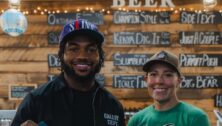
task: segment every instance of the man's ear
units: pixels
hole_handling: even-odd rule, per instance
[[[148,81],[147,80],[148,77],[146,73],[144,76],[144,81]]]

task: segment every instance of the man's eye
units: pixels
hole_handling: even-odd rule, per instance
[[[87,51],[90,53],[98,51],[97,50],[97,48],[95,47],[90,47],[90,49],[89,47]]]
[[[78,48],[70,48],[69,50],[73,52],[77,52],[78,50]]]

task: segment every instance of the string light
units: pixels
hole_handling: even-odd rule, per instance
[[[128,11],[140,12],[144,10],[138,9],[130,10],[126,8],[109,9],[109,8],[107,9],[103,8],[99,10],[94,10],[96,9],[92,7],[88,7],[88,6],[86,7],[81,9],[79,8],[76,9],[76,11],[72,11],[70,12],[69,13],[82,12],[84,13],[88,11],[88,12],[92,13],[97,11],[98,12],[107,14],[111,14],[112,12],[118,10],[116,11],[121,11],[130,12]],[[195,9],[191,7],[192,8],[186,8],[182,7],[178,8],[173,8],[174,7],[170,8],[167,8],[169,9],[163,8],[158,8],[150,10],[148,11],[153,12],[162,12],[169,11],[169,10],[176,14],[180,12],[181,11],[192,11],[196,13],[200,13],[210,11],[205,8],[201,10],[195,10]],[[49,10],[46,8],[39,6],[38,6],[33,10],[27,11],[23,11],[22,13],[27,15],[30,14],[39,14],[43,15],[45,14],[49,14],[54,13],[52,14],[58,13],[62,13],[60,12],[67,13],[68,13],[68,11],[69,10]],[[218,10],[218,12],[222,13],[222,10]],[[3,13],[4,11],[5,10],[1,10],[0,12]],[[19,9],[18,11],[20,11]]]
[[[107,14],[110,14],[110,11],[108,9]]]
[[[178,12],[178,10],[175,10],[174,13],[177,14]]]
[[[37,7],[37,10],[41,10],[41,7]]]

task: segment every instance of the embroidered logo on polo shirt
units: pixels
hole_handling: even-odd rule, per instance
[[[104,114],[104,118],[106,119],[107,123],[108,126],[119,126],[119,123],[118,125],[119,121],[119,117],[120,116],[111,114],[105,113]]]
[[[172,123],[167,123],[169,124],[165,124],[162,126],[176,126]]]

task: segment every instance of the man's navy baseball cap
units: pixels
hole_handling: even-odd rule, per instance
[[[70,22],[64,26],[61,33],[60,32],[59,41],[60,44],[66,41],[70,36],[77,35],[85,35],[90,37],[96,41],[98,43],[102,43],[104,42],[104,38],[102,34],[98,31],[98,29],[96,25],[87,21],[87,20],[82,19],[78,19],[76,20],[72,20],[74,21]]]

